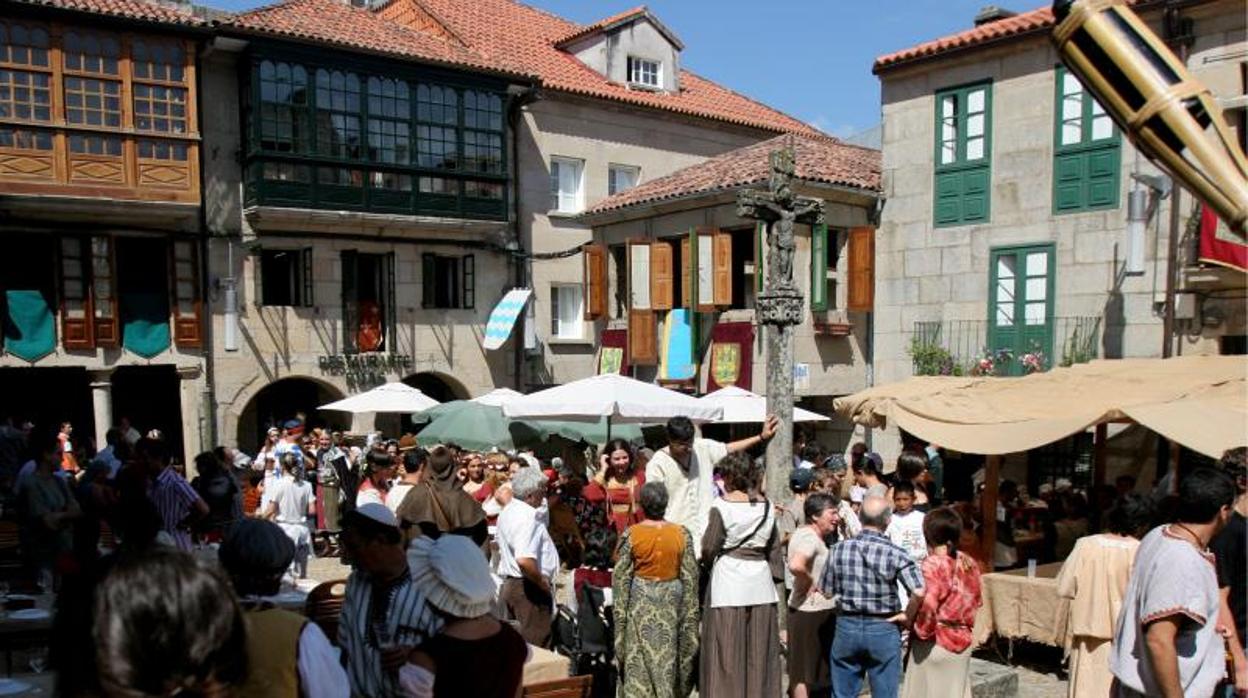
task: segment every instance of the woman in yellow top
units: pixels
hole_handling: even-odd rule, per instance
[[[1070,635],[1068,697],[1109,696],[1114,678],[1109,669],[1112,639],[1141,535],[1147,531],[1152,512],[1148,499],[1139,495],[1123,495],[1107,515],[1105,532],[1079,538],[1057,577],[1058,595],[1070,600],[1067,628]]]
[[[699,616],[698,573],[690,537],[684,527],[663,520],[668,501],[666,489],[659,483],[648,483],[641,488],[639,503],[645,519],[627,529],[621,539],[617,564],[613,576],[615,650],[621,674],[618,694],[619,698],[684,698],[690,694],[693,683],[694,660],[698,647]]]

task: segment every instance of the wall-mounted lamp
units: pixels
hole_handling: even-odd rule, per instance
[[[1127,225],[1126,229],[1124,273],[1130,275],[1141,275],[1145,272],[1146,231],[1157,201],[1166,197],[1170,191],[1170,180],[1159,176],[1134,173],[1132,177],[1134,183],[1127,200]]]

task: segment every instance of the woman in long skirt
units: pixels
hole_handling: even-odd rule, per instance
[[[773,570],[781,570],[779,537],[773,510],[766,499],[756,495],[762,470],[744,453],[734,453],[721,460],[717,467],[722,471],[726,494],[712,504],[702,542],[702,564],[712,565],[703,626],[699,694],[716,698],[752,698],[781,695],[781,652],[778,627],[778,603]]]
[[[684,698],[690,694],[693,683],[693,666],[698,647],[698,573],[689,534],[683,527],[663,520],[668,501],[667,492],[659,482],[642,486],[639,501],[645,520],[628,528],[621,537],[618,559],[613,575],[615,650],[621,674],[618,695],[622,698]]]

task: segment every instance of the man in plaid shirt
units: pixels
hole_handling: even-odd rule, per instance
[[[895,698],[898,692],[901,670],[901,628],[913,619],[923,598],[923,577],[918,564],[900,547],[891,542],[884,532],[891,516],[891,509],[883,497],[869,496],[864,499],[859,516],[863,529],[858,536],[841,541],[831,548],[819,583],[824,595],[839,599],[839,609],[830,660],[834,695],[838,698],[857,698],[865,672],[874,698]],[[903,612],[898,591],[898,582],[911,594],[909,604]]]

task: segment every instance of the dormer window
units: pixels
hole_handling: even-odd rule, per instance
[[[662,85],[661,62],[652,60],[632,56],[628,57],[628,80],[630,84],[652,89],[661,89]]]

